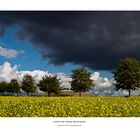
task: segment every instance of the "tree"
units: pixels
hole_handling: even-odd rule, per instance
[[[31,75],[29,74],[25,74],[23,77],[22,81],[21,82],[21,86],[22,90],[24,90],[27,94],[28,97],[29,93],[34,93],[36,91],[37,87],[35,81]]]
[[[46,76],[42,77],[43,78],[39,81],[38,85],[40,90],[46,92],[48,92],[48,97],[50,97],[51,93],[59,94],[59,93],[61,89],[59,81],[56,76]]]
[[[2,94],[7,91],[7,83],[5,82],[1,82],[0,85],[0,93],[2,93]]]
[[[16,79],[12,79],[10,83],[8,84],[7,85],[7,91],[11,93],[18,93],[16,94],[20,93],[20,86],[17,80]]]
[[[127,90],[129,94],[130,97],[131,91],[133,91],[140,87],[140,64],[136,59],[132,58],[125,58],[121,60],[117,67],[116,71],[114,73],[114,80],[116,81],[115,86],[117,90]]]
[[[71,79],[72,77],[71,85],[71,89],[76,92],[79,92],[79,96],[81,96],[81,92],[83,92],[87,91],[93,86],[94,86],[93,82],[90,78],[90,73],[88,72],[87,71],[85,68],[79,68],[72,70],[72,72]]]

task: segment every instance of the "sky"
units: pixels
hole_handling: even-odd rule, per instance
[[[64,72],[70,75],[71,74],[71,70],[82,65],[88,68],[91,73],[94,69],[87,65],[80,62],[76,62],[77,60],[80,61],[85,58],[86,60],[89,52],[83,54],[84,51],[76,51],[73,47],[79,42],[73,42],[71,48],[68,44],[76,39],[70,37],[72,36],[76,38],[81,37],[78,35],[81,31],[84,33],[85,31],[79,30],[77,24],[77,20],[74,18],[79,16],[80,20],[82,15],[88,15],[92,13],[86,12],[0,12],[0,16],[1,20],[0,25],[1,29],[0,30],[0,46],[4,48],[9,48],[14,49],[17,51],[23,51],[16,57],[11,58],[5,57],[7,58],[1,57],[0,60],[1,63],[6,59],[13,64],[17,64],[20,65],[20,70],[32,70],[36,69],[47,70],[51,72]],[[102,75],[111,78],[112,74],[108,70],[100,69]],[[71,19],[75,20],[75,24],[68,25]],[[51,45],[57,48],[56,50],[51,50]],[[77,29],[77,32],[71,31],[71,28]],[[64,45],[66,46],[64,52],[62,51]],[[57,50],[60,46],[61,53]],[[81,50],[87,46],[81,46]],[[87,25],[83,25],[84,29]],[[63,29],[63,25],[66,26]],[[61,38],[61,34],[64,34]],[[64,36],[68,34],[68,37]],[[60,36],[61,40],[58,40]],[[66,51],[66,57],[64,54]],[[79,58],[73,58],[77,56]],[[79,45],[77,48],[79,49]],[[55,23],[58,22],[58,24]],[[84,17],[83,20],[84,22]],[[61,55],[62,52],[62,57]]]
[[[8,72],[15,70],[13,75],[18,73],[19,78],[25,71],[32,72],[33,75],[36,75],[36,71],[43,73],[43,72],[51,74],[57,73],[59,75],[69,77],[72,69],[82,66],[86,67],[91,73],[91,77],[97,82],[97,87],[104,87],[104,91],[108,93],[108,88],[106,88],[106,85],[113,90],[115,89],[112,85],[112,72],[116,67],[121,58],[128,57],[134,57],[140,61],[140,12],[124,11],[117,11],[119,12],[111,11],[44,11],[40,12],[34,11],[12,11],[14,12],[8,11],[0,11],[0,57],[1,73],[0,77],[3,77],[4,73],[3,72],[4,66],[10,71]]]
[[[17,26],[14,27],[11,27],[6,30],[4,35],[1,37],[0,38],[0,47],[8,49],[12,49],[20,53],[14,57],[5,57],[1,55],[0,59],[0,63],[3,64],[4,61],[7,61],[14,65],[15,64],[17,64],[19,66],[19,70],[47,70],[54,73],[57,72],[64,72],[68,74],[70,74],[72,68],[79,67],[79,65],[73,66],[72,64],[68,64],[60,66],[56,66],[53,64],[49,64],[48,60],[46,59],[47,60],[42,59],[41,54],[40,54],[38,49],[32,46],[34,45],[27,40],[21,41],[17,39],[14,35],[18,30],[20,28]]]
[[[8,27],[6,30],[3,36],[0,37],[0,47],[8,49],[12,49],[20,53],[14,57],[6,57],[1,54],[0,55],[0,61],[1,65],[4,61],[7,61],[11,63],[12,64],[16,64],[19,66],[19,70],[36,70],[34,69],[41,70],[47,70],[52,73],[63,72],[69,75],[71,74],[71,70],[73,69],[81,66],[80,64],[76,64],[68,63],[60,65],[56,65],[52,63],[51,62],[50,64],[48,59],[43,59],[40,52],[39,53],[39,49],[35,48],[33,44],[28,40],[27,39],[23,41],[17,39],[15,35],[18,31],[19,30],[19,26],[15,25],[16,26]],[[100,70],[102,76],[107,76],[108,78],[112,78],[112,74],[108,71]],[[93,71],[87,67],[86,68],[91,72]]]

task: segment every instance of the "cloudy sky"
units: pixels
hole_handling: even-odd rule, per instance
[[[33,75],[38,77],[45,72],[50,74],[57,73],[67,81],[72,69],[81,66],[87,67],[92,74],[91,77],[96,81],[97,85],[95,89],[102,91],[107,92],[114,89],[112,85],[112,76],[111,71],[114,70],[117,64],[121,58],[128,57],[134,57],[140,60],[140,12],[131,12],[99,11],[87,11],[72,12],[66,11],[59,11],[51,12],[53,11],[35,12],[12,12],[8,12],[0,11],[0,63],[1,67],[0,72],[0,77],[7,78],[6,75],[8,75],[8,70],[13,72],[13,76],[21,77],[22,74],[28,71],[32,72]]]

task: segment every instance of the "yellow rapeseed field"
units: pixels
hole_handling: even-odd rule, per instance
[[[5,96],[1,96],[0,99],[0,116],[3,117],[140,117],[140,97],[136,96],[136,97],[125,98],[125,97],[96,97],[97,96],[89,97],[17,97]]]

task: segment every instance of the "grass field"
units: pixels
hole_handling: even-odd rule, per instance
[[[103,97],[99,96],[87,97],[24,97],[0,96],[0,116],[3,117],[140,117],[140,97],[138,96],[128,98],[124,97]]]

